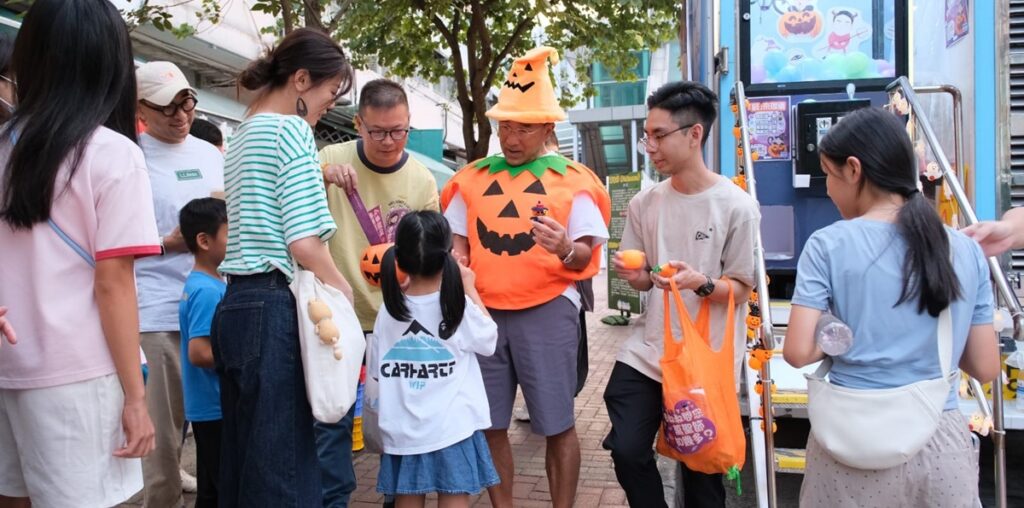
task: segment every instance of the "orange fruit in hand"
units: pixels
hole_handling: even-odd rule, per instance
[[[643,268],[645,261],[645,255],[642,251],[633,249],[620,251],[621,258],[624,268],[630,270],[638,270]]]

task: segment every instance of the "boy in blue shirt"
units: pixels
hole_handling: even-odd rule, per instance
[[[195,507],[216,507],[221,435],[221,419],[220,390],[210,338],[211,325],[215,311],[225,292],[226,285],[217,273],[217,268],[224,259],[227,242],[227,215],[225,201],[213,198],[200,198],[188,202],[179,213],[180,231],[189,250],[195,257],[194,269],[187,277],[179,307],[179,316],[181,336],[182,379],[186,420],[191,422],[197,449],[197,470],[198,490]]]

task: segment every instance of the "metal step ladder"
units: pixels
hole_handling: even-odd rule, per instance
[[[784,331],[775,327],[772,318],[773,308],[768,296],[768,280],[765,267],[762,239],[758,230],[755,240],[756,289],[749,302],[750,314],[759,319],[748,323],[748,348],[744,370],[746,393],[746,412],[749,416],[752,460],[757,488],[758,507],[773,508],[777,507],[776,486],[776,473],[802,474],[806,465],[805,451],[800,449],[775,448],[773,435],[776,415],[787,411],[794,416],[801,412],[806,417],[807,398],[806,383],[802,377],[803,371],[813,371],[817,364],[795,370],[782,363],[780,344],[776,337],[784,337]],[[887,87],[891,101],[904,105],[906,111],[894,111],[895,114],[911,114],[934,155],[966,226],[979,221],[958,179],[958,173],[954,171],[917,99],[914,89],[905,77],[899,77]],[[976,398],[981,413],[992,420],[994,428],[990,434],[994,448],[995,495],[997,508],[1006,508],[1005,430],[1003,418],[1002,375],[993,384],[991,405],[983,395]],[[746,119],[748,105],[742,82],[737,81],[730,96],[732,109],[737,119],[733,132],[737,139],[737,181],[757,201],[757,186],[754,164],[758,155],[751,152]],[[997,259],[990,258],[989,263],[998,301],[1007,308],[1013,321],[1013,336],[1016,341],[1024,341],[1024,314]],[[958,91],[952,86],[922,87],[921,93],[949,92],[954,98],[954,108],[957,163],[962,164],[961,120]],[[971,378],[970,384],[974,394],[984,394],[981,384]],[[773,372],[782,377],[799,376],[796,381],[773,378]]]

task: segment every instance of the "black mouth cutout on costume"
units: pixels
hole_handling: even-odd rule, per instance
[[[527,251],[534,247],[535,241],[530,233],[518,233],[513,236],[508,234],[501,235],[488,229],[482,221],[478,217],[477,222],[477,232],[481,246],[497,256],[506,253],[510,256],[515,256]]]
[[[365,271],[364,270],[363,274],[366,279],[370,280],[375,283],[379,284],[380,280],[380,273],[372,273]]]
[[[535,82],[531,82],[525,85],[522,85],[518,83],[514,83],[508,80],[504,81],[504,86],[512,89],[516,89],[525,94],[533,85],[534,87]]]

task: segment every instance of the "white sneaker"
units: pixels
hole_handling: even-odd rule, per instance
[[[528,409],[525,405],[523,407],[517,408],[513,411],[513,417],[516,421],[523,422],[530,422],[530,417]]]
[[[188,493],[196,493],[198,489],[197,479],[181,468],[179,471],[181,480],[182,487],[182,491]]]

